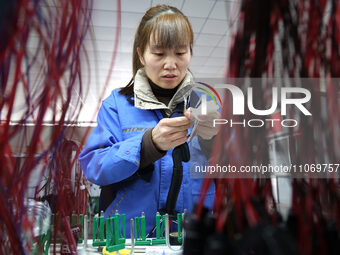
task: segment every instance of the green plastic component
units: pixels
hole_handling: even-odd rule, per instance
[[[83,234],[84,225],[83,214],[78,215],[76,214],[72,214],[71,227],[76,226],[74,225],[79,225],[80,227],[80,235],[78,239],[78,243],[82,243],[83,242],[84,232]]]
[[[164,239],[152,239],[151,245],[161,245],[166,244],[166,240]]]
[[[181,227],[182,223],[182,213],[178,213],[177,216],[177,220],[178,234],[178,238],[177,238],[179,243],[181,244],[182,242],[182,231]]]
[[[119,244],[111,246],[106,246],[106,250],[110,252],[112,252],[120,250],[125,248],[125,243],[120,243],[122,244]]]
[[[120,237],[120,227],[119,229],[120,223],[120,216],[121,215],[117,214],[113,217],[107,218],[106,221],[106,250],[110,252],[117,251],[121,249],[125,248],[125,239]],[[125,226],[125,219],[124,221],[124,228]],[[124,239],[124,242],[122,242],[122,239]]]
[[[49,229],[46,234],[41,235],[39,239],[39,241],[41,249],[39,249],[39,246],[36,242],[32,254],[36,255],[39,254],[49,255],[49,249],[51,241],[51,230]]]
[[[47,255],[49,254],[49,250],[51,239],[51,230],[49,229],[46,234],[42,237],[41,241],[41,245],[43,248],[44,254]]]
[[[123,243],[125,243],[126,237],[126,221],[125,223],[126,215],[124,214],[120,214],[116,213],[114,217],[115,219],[115,221],[117,221],[119,237],[118,235],[118,242]]]
[[[152,245],[154,245],[165,244],[166,242],[163,232],[164,234],[165,220],[165,215],[160,215],[158,212],[156,215],[156,238],[153,238],[151,244]]]
[[[51,231],[51,236],[52,234],[55,229],[54,225],[55,227],[55,224],[56,218],[58,214],[52,214],[51,221],[50,229]],[[56,241],[56,243],[61,243],[61,238],[57,236]],[[61,227],[61,220],[59,220],[57,229],[60,229]]]
[[[146,240],[145,217],[142,213],[142,216],[140,217],[135,217],[135,245],[149,245],[151,244],[151,240]]]
[[[143,240],[145,241],[141,240],[136,240],[135,243],[135,245],[144,246],[152,245],[151,244],[151,240]]]
[[[96,247],[99,246],[104,246],[106,245],[106,241],[104,239],[104,216],[99,216],[101,217],[94,217],[93,220],[93,243],[92,245]],[[99,222],[99,226],[98,228],[98,224]]]
[[[80,236],[78,242],[78,243],[82,243],[84,238],[84,215],[82,214],[79,215],[80,221]]]
[[[165,215],[161,215],[157,214],[156,217],[156,239],[164,239],[164,237],[163,232],[164,234]]]
[[[77,224],[78,222],[78,215],[74,214],[72,214],[71,221],[71,227]]]

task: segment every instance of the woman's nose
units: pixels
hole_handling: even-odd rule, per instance
[[[176,69],[176,59],[173,57],[170,56],[166,58],[164,64],[164,69],[171,70]]]

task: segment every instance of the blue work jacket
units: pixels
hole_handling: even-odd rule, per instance
[[[146,219],[146,228],[147,234],[155,225],[155,217],[157,212],[165,208],[173,170],[172,150],[167,151],[166,155],[154,163],[151,170],[145,174],[139,174],[141,142],[145,131],[156,126],[163,116],[160,110],[147,110],[135,108],[132,95],[131,99],[124,95],[119,94],[119,90],[114,90],[109,97],[104,100],[97,117],[97,126],[90,136],[79,158],[85,177],[91,182],[101,186],[112,184],[116,185],[115,198],[105,211],[105,217],[113,216],[116,209],[122,214],[126,214],[127,223],[132,218],[139,216],[144,212]],[[180,213],[185,209],[191,211],[200,194],[202,179],[190,179],[190,173],[190,162],[183,162],[183,179],[175,210]],[[205,206],[212,207],[215,189],[212,184],[205,200]],[[197,139],[193,139],[189,145],[191,154],[200,150]],[[129,236],[129,223],[125,229]]]

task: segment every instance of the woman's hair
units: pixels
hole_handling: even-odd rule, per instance
[[[133,76],[127,86],[121,89],[119,93],[126,95],[133,94],[133,89],[134,79],[137,72],[143,66],[140,61],[137,49],[140,48],[142,56],[144,55],[144,51],[150,40],[154,42],[159,46],[163,48],[178,48],[189,44],[191,53],[192,55],[193,39],[193,33],[191,25],[187,17],[178,9],[174,7],[166,5],[158,5],[149,9],[145,14],[141,20],[136,32],[134,40],[132,60],[132,66]]]

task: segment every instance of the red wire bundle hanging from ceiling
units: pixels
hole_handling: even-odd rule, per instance
[[[300,121],[298,127],[289,129],[289,156],[292,165],[309,165],[327,163],[340,163],[340,112],[339,101],[340,53],[340,1],[310,1],[268,0],[262,1],[244,0],[241,4],[237,27],[232,40],[229,64],[226,77],[227,82],[239,77],[243,81],[248,78],[261,82],[252,84],[254,101],[256,100],[256,109],[268,109],[272,100],[271,93],[274,83],[269,81],[285,78],[291,82],[288,86],[305,88],[311,92],[311,102],[307,107],[313,116],[305,116],[296,109],[288,109],[287,118],[296,118]],[[229,254],[244,254],[241,252],[254,252],[251,254],[276,254],[274,249],[283,249],[282,254],[286,254],[284,250],[301,254],[335,254],[339,252],[338,235],[340,228],[340,218],[339,173],[334,171],[319,178],[292,178],[292,205],[284,230],[281,226],[282,219],[278,213],[272,191],[270,178],[228,178],[228,175],[216,180],[217,185],[214,212],[216,216],[215,231],[223,234],[227,244],[233,243],[229,247]],[[266,165],[270,164],[268,143],[271,129],[265,126],[258,128],[239,125],[227,128],[222,127],[215,141],[211,165],[232,165],[239,169],[243,165]],[[225,95],[221,118],[241,123],[241,117],[247,120],[254,118],[264,120],[264,116],[256,116],[247,110],[244,116],[233,115],[230,94]],[[202,188],[202,195],[196,211],[196,219],[200,220],[204,216],[203,201],[212,179],[205,179]],[[240,82],[238,86],[245,92],[248,84]],[[263,237],[270,228],[272,233],[268,237]],[[275,239],[280,232],[281,240]]]
[[[1,2],[0,13],[0,82],[0,111],[1,115],[0,134],[0,229],[2,241],[0,243],[0,254],[23,254],[32,252],[32,240],[38,241],[33,235],[34,217],[28,217],[26,201],[29,181],[37,167],[41,168],[38,179],[40,184],[48,171],[48,182],[45,186],[53,196],[50,202],[53,212],[58,213],[54,223],[54,243],[57,233],[64,233],[71,252],[76,253],[76,244],[71,231],[69,219],[72,213],[87,214],[87,193],[84,189],[84,179],[80,170],[76,163],[80,148],[79,144],[65,139],[65,130],[70,121],[76,120],[82,107],[79,97],[85,96],[81,72],[89,63],[80,59],[84,56],[87,60],[84,40],[90,26],[93,1],[64,0],[51,2],[46,0],[16,0]],[[118,45],[118,37],[120,29],[120,1],[117,1],[118,7],[116,38],[111,67],[105,86],[107,86],[113,67]],[[39,199],[39,193],[43,189],[37,185],[35,192],[35,199]],[[51,128],[50,135],[44,131],[46,120]],[[80,141],[82,145],[89,131],[89,127]],[[74,178],[71,174],[76,168]],[[19,154],[21,162],[16,159]],[[25,140],[19,137],[25,135]]]

